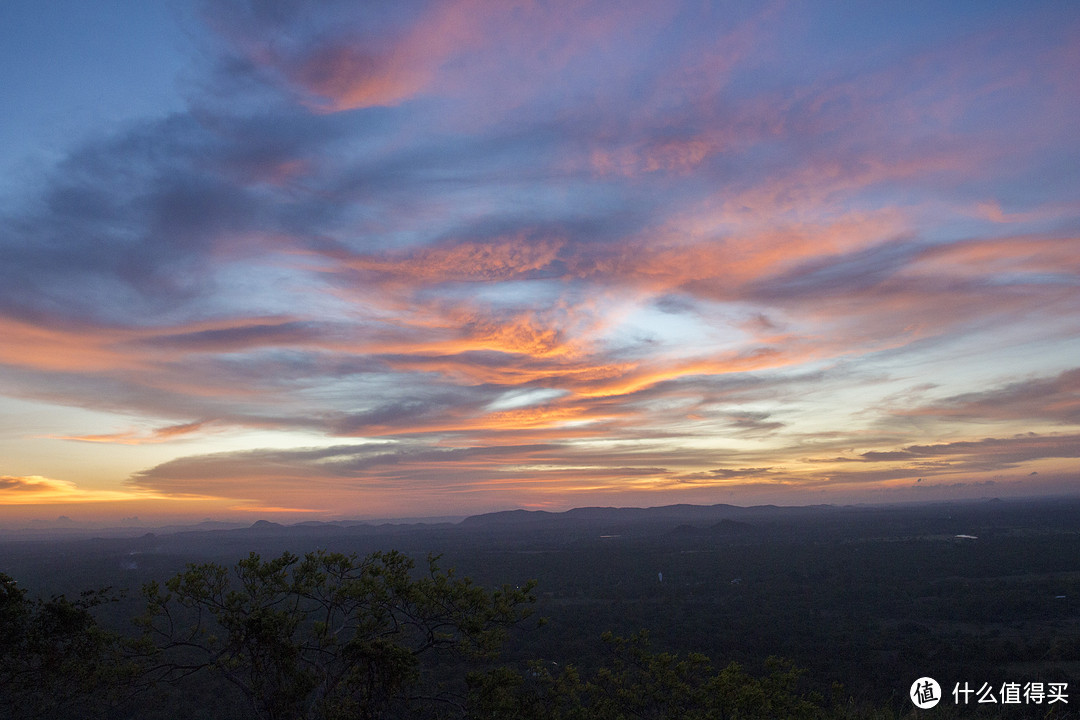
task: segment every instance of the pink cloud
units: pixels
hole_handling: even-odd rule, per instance
[[[429,283],[505,281],[525,277],[548,266],[556,259],[564,241],[557,238],[529,237],[524,231],[517,235],[487,242],[465,240],[401,252],[393,252],[377,255],[339,256],[342,264],[338,267],[352,269],[380,282],[396,282],[406,285],[423,286]]]
[[[60,436],[47,436],[56,439],[83,442],[128,445],[138,445],[162,443],[198,433],[209,424],[208,420],[179,424],[157,428],[148,432],[133,430],[115,433]]]
[[[273,26],[258,27],[248,32],[233,27],[237,20],[216,23],[221,31],[248,60],[277,73],[317,111],[334,112],[377,106],[394,106],[423,94],[439,96],[483,96],[488,109],[512,107],[534,92],[535,82],[552,81],[598,45],[611,47],[617,35],[658,14],[658,8],[642,2],[637,9],[624,4],[618,14],[596,3],[564,2],[539,4],[526,0],[491,3],[474,0],[455,0],[395,8],[353,7],[329,16],[336,21],[289,38],[269,42],[262,35],[277,31]]]

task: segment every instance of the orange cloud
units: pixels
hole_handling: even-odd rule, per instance
[[[160,327],[134,328],[115,328],[94,324],[29,323],[0,315],[0,333],[6,340],[0,344],[0,363],[49,371],[68,371],[97,372],[160,369],[159,361],[173,357],[178,352],[227,352],[256,348],[303,344],[312,335],[291,319],[278,317],[231,318]]]
[[[118,369],[133,370],[146,366],[139,359],[117,349],[116,345],[138,336],[137,331],[102,327],[58,326],[26,323],[9,317],[0,316],[0,333],[5,339],[0,345],[0,363],[49,371],[97,371]]]
[[[72,482],[34,475],[36,476],[0,476],[0,506],[21,505],[116,502],[160,498],[159,494],[145,490],[90,490],[81,488]]]
[[[357,256],[341,258],[343,266],[372,274],[377,279],[418,285],[433,282],[476,282],[503,281],[523,276],[546,267],[555,259],[564,241],[553,238],[533,238],[521,233],[515,236],[484,242],[464,241],[375,256]]]
[[[417,57],[407,45],[391,48],[383,54],[373,53],[359,46],[361,41],[344,38],[334,44],[318,48],[286,72],[290,80],[319,98],[316,108],[328,111],[338,111],[375,106],[395,105],[417,93],[429,83],[434,73],[432,58]]]
[[[332,38],[317,38],[294,57],[259,53],[260,59],[279,68],[291,83],[313,96],[312,106],[323,112],[337,112],[367,107],[396,105],[436,86],[441,66],[455,54],[465,52],[484,39],[482,22],[497,6],[458,1],[436,4],[406,25],[384,27],[376,37],[358,20],[335,29]]]
[[[130,445],[156,444],[169,441],[195,433],[207,426],[210,421],[198,421],[196,422],[173,425],[154,429],[149,432],[132,430],[118,433],[63,436],[47,436],[54,439],[69,440],[83,442]]]
[[[1003,238],[971,240],[927,248],[920,258],[921,263],[913,267],[913,271],[944,272],[958,276],[992,276],[996,274],[1014,273],[1020,270],[1030,272],[1056,274],[1080,274],[1080,237],[1065,236],[1053,237],[1031,235]]]
[[[236,511],[255,514],[289,514],[296,513],[300,514],[309,513],[326,513],[325,509],[298,508],[292,507],[281,507],[259,504],[241,504],[237,505],[231,505],[227,509],[231,511]]]

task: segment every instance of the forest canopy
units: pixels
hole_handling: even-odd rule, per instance
[[[181,703],[168,688],[204,688],[200,702],[209,716],[285,720],[405,718],[706,718],[825,717],[823,698],[799,691],[799,671],[781,661],[772,661],[767,676],[757,679],[733,663],[717,671],[703,654],[678,655],[652,651],[646,632],[627,638],[604,634],[607,661],[587,670],[535,658],[525,665],[498,665],[498,653],[508,633],[533,614],[534,582],[488,590],[439,567],[438,558],[429,556],[423,568],[399,552],[378,552],[365,556],[317,551],[300,556],[288,552],[267,561],[253,552],[230,568],[216,563],[193,564],[164,582],[144,585],[145,612],[132,620],[137,633],[107,629],[96,619],[95,610],[116,599],[108,589],[84,593],[78,598],[31,599],[10,576],[0,574],[0,711],[12,718],[126,718],[181,717],[194,699]],[[213,691],[225,682],[244,698],[232,707]]]

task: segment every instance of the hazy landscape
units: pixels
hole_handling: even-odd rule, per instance
[[[836,693],[866,717],[886,709],[905,716],[915,713],[906,693],[917,677],[934,676],[948,693],[957,683],[1062,682],[1075,689],[1080,681],[1080,499],[1060,498],[889,506],[738,507],[729,505],[639,508],[583,508],[561,513],[514,511],[469,517],[457,523],[405,524],[304,523],[289,525],[260,521],[243,528],[123,532],[128,536],[6,540],[0,545],[1,569],[31,592],[47,596],[107,585],[127,591],[123,600],[97,609],[105,622],[134,633],[129,620],[142,611],[139,587],[150,580],[164,581],[191,563],[218,562],[229,566],[254,551],[267,560],[287,551],[369,552],[396,549],[422,562],[429,553],[440,554],[439,564],[490,588],[535,580],[535,614],[548,620],[540,627],[524,621],[511,634],[500,661],[521,669],[530,659],[585,668],[602,664],[608,651],[600,636],[607,630],[624,637],[648,629],[654,650],[686,655],[701,651],[721,667],[735,661],[750,673],[762,676],[768,656],[781,656],[805,671],[799,689],[829,698]],[[242,717],[240,696],[227,703],[205,701],[203,717]],[[179,702],[171,686],[155,688],[155,712],[134,717],[172,717],[169,702]],[[980,708],[995,717],[1031,717],[1034,706]],[[938,715],[961,710],[960,718],[975,713],[976,707],[957,708],[949,697]],[[1050,717],[1071,717],[1059,703]],[[205,686],[196,682],[185,697]]]

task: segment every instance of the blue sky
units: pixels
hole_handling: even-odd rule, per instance
[[[1080,451],[1080,202],[1079,12],[1072,3],[885,3],[415,2],[365,4],[297,2],[7,3],[0,11],[0,64],[9,111],[0,120],[0,458],[0,523],[52,517],[325,517],[450,515],[513,507],[563,508],[587,504],[879,502],[1074,492]]]

